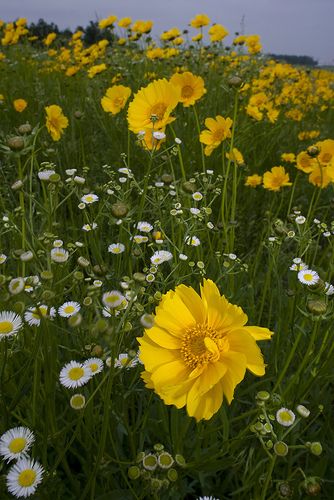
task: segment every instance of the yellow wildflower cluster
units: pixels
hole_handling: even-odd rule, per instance
[[[4,25],[3,36],[0,43],[4,46],[17,44],[23,36],[28,34],[28,29],[26,28],[27,20],[24,18],[20,18],[15,22],[8,23]]]

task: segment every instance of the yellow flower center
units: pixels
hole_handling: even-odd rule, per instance
[[[313,275],[309,273],[305,273],[303,277],[305,280],[306,281],[312,281],[313,277]]]
[[[11,333],[13,330],[13,326],[12,322],[8,321],[1,321],[0,324],[0,335],[5,335]]]
[[[84,374],[84,369],[80,367],[75,367],[71,369],[70,369],[68,373],[69,378],[72,380],[76,381],[80,379]]]
[[[124,97],[117,97],[115,98],[114,99],[114,106],[117,107],[121,107],[119,108],[123,107],[124,103]]]
[[[65,313],[71,313],[75,311],[75,307],[73,305],[69,305],[65,307],[64,310]]]
[[[198,324],[186,331],[183,337],[182,345],[180,350],[185,363],[193,369],[206,363],[218,361],[222,352],[227,352],[229,349],[229,343],[226,337],[222,337],[211,327],[205,324]]]
[[[89,365],[90,368],[92,372],[96,372],[98,368],[98,365],[95,363],[93,363]]]
[[[32,469],[26,469],[19,474],[18,478],[18,482],[21,487],[29,487],[33,485],[36,479],[37,473]]]
[[[224,139],[225,135],[225,130],[222,128],[218,129],[213,132],[213,138],[214,142],[220,142]]]
[[[182,98],[188,98],[192,96],[194,92],[194,90],[190,85],[186,85],[182,87],[181,94]]]
[[[285,411],[281,411],[283,412],[280,412],[279,416],[281,420],[285,422],[289,422],[292,421],[292,418],[289,412]]]
[[[157,116],[159,120],[163,120],[162,119],[167,109],[167,106],[163,103],[155,103],[157,104],[153,105],[150,111],[150,115],[152,116],[153,115]]]
[[[26,439],[22,437],[18,437],[20,438],[15,438],[9,443],[8,447],[10,452],[16,454],[22,452],[26,445]]]
[[[36,319],[40,319],[41,317],[45,317],[47,313],[47,309],[45,308],[36,308],[38,309],[34,309],[34,311],[32,313],[33,318]]]

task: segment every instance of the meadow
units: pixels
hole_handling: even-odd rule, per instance
[[[59,500],[230,499],[333,498],[334,456],[333,406],[334,184],[334,72],[293,66],[264,57],[259,35],[232,34],[203,14],[193,17],[186,32],[173,27],[156,40],[151,37],[152,22],[112,16],[100,21],[101,39],[87,47],[79,30],[66,42],[52,33],[42,40],[30,35],[25,19],[0,24],[0,499],[30,498]]]

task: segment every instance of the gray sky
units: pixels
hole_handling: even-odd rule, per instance
[[[135,19],[149,19],[155,22],[153,34],[158,35],[164,30],[176,26],[183,30],[196,13],[207,13],[212,21],[223,24],[232,34],[225,41],[230,42],[235,31],[240,31],[241,21],[244,15],[245,34],[261,34],[264,51],[283,54],[309,55],[323,63],[334,63],[334,37],[333,32],[334,0],[0,0],[0,18],[6,21],[11,21],[18,17],[27,17],[29,21],[36,21],[40,18],[54,22],[61,28],[69,27],[73,29],[78,25],[86,26],[89,20],[100,19],[112,14],[122,17],[129,16]]]

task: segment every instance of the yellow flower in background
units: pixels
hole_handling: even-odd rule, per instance
[[[311,172],[316,168],[318,164],[316,159],[311,157],[307,152],[308,151],[302,151],[297,155],[296,160],[296,165],[297,169],[301,170],[306,173],[310,173]]]
[[[149,33],[151,30],[153,26],[153,22],[151,21],[138,20],[134,22],[131,28],[131,31],[135,33],[144,34]]]
[[[241,308],[228,302],[220,293],[215,283],[210,280],[204,280],[200,297],[193,288],[181,285],[165,294],[155,311],[154,326],[146,330],[143,337],[138,338],[140,345],[140,358],[145,368],[142,377],[148,387],[153,389],[167,405],[174,405],[178,408],[186,407],[188,415],[194,417],[198,421],[202,419],[208,420],[220,409],[224,396],[229,404],[233,401],[235,387],[243,380],[247,369],[257,376],[262,376],[265,372],[265,366],[260,348],[256,344],[256,340],[270,340],[272,333],[269,329],[255,326],[245,326],[248,320],[247,316]]]
[[[281,160],[284,161],[291,163],[295,163],[296,161],[296,157],[294,153],[282,153],[281,156]]]
[[[174,85],[179,88],[181,93],[180,100],[185,108],[195,104],[196,101],[198,100],[207,92],[204,86],[204,81],[202,77],[194,75],[190,72],[186,72],[184,73],[176,73],[171,77],[170,82]]]
[[[121,85],[116,85],[107,89],[106,94],[101,100],[101,106],[105,112],[109,112],[113,114],[117,114],[124,108],[127,101],[131,94],[131,88]]]
[[[49,47],[56,38],[57,36],[57,34],[53,32],[54,33],[49,33],[45,39],[43,41],[44,45],[48,47],[48,45]]]
[[[118,26],[122,28],[127,28],[131,25],[132,21],[133,20],[129,17],[125,17],[121,19],[120,19],[118,23]]]
[[[208,25],[210,22],[210,18],[205,14],[198,14],[191,20],[190,25],[192,27],[198,29]]]
[[[88,69],[88,77],[91,78],[95,77],[98,74],[106,70],[107,68],[106,64],[104,63],[101,64],[92,66],[92,67]]]
[[[16,98],[13,102],[14,109],[18,112],[23,112],[26,108],[28,104],[27,105],[27,101],[21,98],[17,99]]]
[[[208,130],[202,131],[199,138],[200,142],[206,145],[204,152],[206,156],[210,156],[213,150],[219,146],[225,139],[231,137],[231,127],[233,122],[229,117],[225,119],[225,118],[218,114],[215,119],[213,118],[207,118],[205,121],[205,125]]]
[[[262,184],[262,176],[261,176],[257,174],[254,174],[250,176],[247,176],[245,184],[245,186],[253,187],[253,188],[258,186]]]
[[[321,165],[322,164],[317,164],[316,166],[309,175],[308,179],[310,183],[318,187],[322,188],[326,188],[329,184],[329,183],[334,181],[334,162],[330,167],[326,167]]]
[[[283,166],[274,166],[271,170],[264,173],[263,178],[263,188],[273,191],[279,191],[281,187],[287,186],[291,186],[293,184],[289,180],[289,174],[285,170]]]
[[[63,129],[67,128],[69,123],[67,118],[64,114],[60,106],[56,105],[52,105],[45,107],[46,115],[46,125],[47,129],[51,136],[54,141],[58,141],[63,133]]]
[[[114,24],[117,20],[117,16],[113,15],[112,15],[107,18],[100,20],[98,25],[100,29],[104,29]]]
[[[215,24],[209,28],[208,32],[210,36],[210,41],[213,42],[218,41],[222,41],[225,37],[229,35],[228,31],[225,27],[220,24]]]
[[[241,166],[245,164],[244,159],[242,154],[237,148],[233,148],[231,153],[227,152],[226,154],[226,158],[237,164],[239,166]]]
[[[170,116],[172,112],[177,105],[180,99],[180,90],[165,79],[160,79],[152,82],[146,87],[139,90],[135,95],[133,100],[129,105],[127,117],[130,131],[137,133],[143,130],[150,129],[160,130],[165,128],[165,126],[176,119]]]
[[[203,39],[203,35],[202,33],[198,33],[198,34],[192,37],[192,41],[197,42],[202,40]]]

